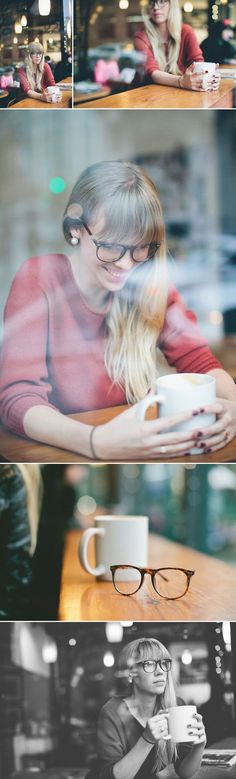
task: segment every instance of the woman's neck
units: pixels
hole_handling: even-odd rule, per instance
[[[128,699],[133,710],[141,720],[146,720],[153,716],[156,703],[156,696],[151,695],[139,690],[138,695],[134,692],[129,699]]]
[[[110,297],[110,292],[99,286],[94,278],[81,260],[79,249],[77,250],[79,251],[68,256],[71,264],[73,275],[76,283],[80,291],[86,300],[89,306],[94,310],[98,312],[102,312],[105,309]]]
[[[162,42],[168,42],[169,38],[169,32],[167,22],[163,22],[158,24],[158,28]]]

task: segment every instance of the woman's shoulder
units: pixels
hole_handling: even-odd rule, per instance
[[[125,705],[124,697],[123,699],[122,696],[118,695],[114,695],[114,696],[108,699],[103,705],[101,709],[101,712],[110,713],[114,713],[112,712],[118,713],[121,706]]]
[[[25,283],[32,288],[35,284],[44,286],[48,283],[53,283],[60,280],[68,270],[68,262],[67,257],[63,254],[50,254],[46,255],[39,255],[33,256],[25,260],[17,272],[15,278],[16,281]]]
[[[183,23],[181,26],[181,38],[184,39],[190,38],[196,40],[196,34],[192,27],[190,25],[186,24]]]
[[[144,30],[146,29],[140,29],[136,31],[134,37],[134,43],[141,42],[146,44],[148,43],[149,45],[149,39],[146,31]]]

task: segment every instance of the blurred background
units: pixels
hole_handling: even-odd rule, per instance
[[[66,532],[71,529],[83,529],[93,525],[96,514],[106,513],[113,514],[147,515],[150,521],[149,528],[151,532],[229,563],[236,566],[236,465],[179,465],[175,464],[121,465],[53,465],[40,466],[43,480],[44,492],[37,546],[33,564],[34,577],[33,614],[38,619],[57,619],[61,580],[62,559]]]
[[[30,119],[27,113],[2,112],[0,131],[1,158],[0,163],[0,192],[2,203],[0,219],[1,250],[0,271],[0,305],[1,313],[13,278],[18,268],[28,256],[53,252],[69,252],[62,234],[61,223],[62,215],[75,179],[87,165],[106,159],[127,159],[140,163],[158,186],[162,202],[168,237],[170,278],[183,295],[188,307],[193,308],[199,318],[202,330],[225,368],[236,379],[235,335],[236,331],[236,228],[235,224],[236,170],[235,137],[236,113],[231,111],[204,111],[198,123],[194,111],[110,111],[82,112],[32,112]]]
[[[143,78],[142,61],[135,50],[133,43],[135,33],[143,27],[142,15],[148,9],[148,0],[100,0],[75,0],[75,40],[74,49],[75,71],[75,83],[85,78],[93,82],[96,77],[96,63],[100,58],[106,62],[117,61],[120,72],[125,68],[134,69],[136,81],[133,85],[138,87],[137,78],[141,83]],[[200,45],[212,31],[216,22],[222,21],[227,27],[232,29],[232,37],[228,36],[236,54],[236,37],[235,33],[236,17],[236,8],[235,3],[229,0],[180,0],[183,22],[190,25],[195,32]],[[118,91],[122,91],[122,83]]]
[[[194,703],[203,716],[209,745],[215,744],[219,747],[235,747],[236,645],[236,624],[227,622],[207,623],[133,623],[33,623],[17,622],[0,624],[0,704],[1,708],[0,771],[4,779],[31,779],[33,772],[41,779],[83,779],[96,757],[96,724],[99,711],[104,702],[119,690],[116,668],[116,659],[123,645],[136,638],[147,636],[159,639],[166,645],[173,659],[173,672],[178,695],[188,704]]]
[[[6,65],[18,65],[24,61],[25,50],[31,41],[36,41],[42,43],[45,55],[49,57],[55,64],[63,59],[66,54],[71,53],[72,17],[72,0],[1,0],[0,52],[0,76]]]

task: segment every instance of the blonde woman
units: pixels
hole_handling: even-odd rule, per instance
[[[52,95],[47,94],[46,90],[48,86],[55,86],[55,80],[49,64],[44,61],[44,53],[43,46],[39,43],[33,42],[28,45],[27,55],[25,59],[25,69],[21,67],[18,71],[22,91],[29,97],[46,102],[52,102]]]
[[[112,161],[94,164],[80,176],[71,194],[63,219],[64,233],[70,248],[69,253],[34,257],[26,261],[18,272],[11,288],[5,311],[5,337],[2,351],[0,401],[0,414],[4,423],[15,433],[97,459],[114,459],[151,458],[161,454],[164,445],[166,456],[187,453],[197,440],[201,441],[201,414],[205,410],[199,408],[199,429],[193,432],[177,433],[174,428],[177,423],[193,416],[190,412],[162,420],[140,422],[137,418],[135,403],[147,394],[161,369],[162,356],[179,372],[211,373],[216,379],[219,402],[210,409],[218,415],[216,423],[206,430],[201,451],[214,451],[233,438],[236,432],[236,389],[233,381],[223,370],[200,333],[194,315],[186,309],[178,293],[167,281],[165,232],[159,196],[153,183],[139,167],[129,163]],[[133,406],[118,417],[98,427],[87,425],[66,416],[75,412],[115,406],[127,402]]]
[[[182,24],[179,0],[149,0],[147,11],[144,15],[144,30],[137,31],[134,41],[136,49],[142,51],[146,57],[145,71],[146,75],[151,82],[162,85],[200,91],[218,89],[220,77],[218,71],[214,76],[209,77],[207,85],[203,87],[203,75],[193,73],[193,62],[202,62],[204,58],[193,29],[188,24]]]
[[[0,619],[27,619],[29,615],[31,596],[32,570],[31,561],[36,545],[41,497],[41,481],[39,467],[35,465],[9,465],[0,464]]]
[[[172,660],[166,647],[158,640],[151,638],[141,638],[126,644],[120,654],[118,664],[118,675],[126,679],[126,694],[111,698],[103,707],[99,715],[98,728],[98,748],[99,758],[96,764],[96,772],[89,774],[88,779],[112,779],[150,779],[158,776],[161,770],[173,764],[177,775],[185,779],[189,779],[199,770],[206,741],[206,735],[201,715],[197,713],[191,719],[188,726],[189,733],[192,737],[192,741],[185,745],[175,745],[168,737],[168,707],[184,704],[182,700],[177,698],[171,671]]]

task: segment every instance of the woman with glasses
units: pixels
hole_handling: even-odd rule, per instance
[[[98,723],[98,748],[99,758],[96,765],[96,779],[135,779],[151,779],[151,777],[158,777],[161,770],[173,763],[176,774],[184,779],[190,778],[199,770],[206,741],[205,731],[201,715],[197,713],[189,721],[188,730],[193,739],[184,745],[175,745],[168,735],[168,709],[173,706],[184,705],[183,701],[177,698],[171,671],[172,661],[168,651],[160,641],[152,638],[141,638],[128,643],[119,655],[117,677],[123,680],[126,693],[112,698],[104,705],[100,713]],[[95,773],[91,772],[87,779],[95,778]]]
[[[144,53],[146,59],[145,66],[145,73],[150,84],[152,82],[162,85],[200,91],[218,89],[220,77],[218,72],[208,79],[206,87],[202,75],[193,73],[193,62],[205,61],[193,29],[188,24],[182,24],[179,0],[149,0],[146,13],[144,13],[144,30],[137,31],[134,42],[136,49]]]
[[[199,331],[195,316],[188,311],[179,295],[167,280],[165,231],[159,196],[153,183],[139,167],[129,163],[113,161],[94,164],[82,174],[74,187],[64,214],[63,226],[65,237],[70,247],[69,253],[34,257],[24,263],[13,282],[5,310],[5,334],[2,352],[1,371],[0,414],[4,423],[15,433],[97,459],[151,458],[163,454],[163,446],[166,455],[186,454],[201,437],[201,408],[175,416],[141,423],[137,417],[136,402],[149,393],[158,374],[170,372],[172,365],[179,372],[209,373],[216,378],[218,396],[221,400],[209,408],[217,415],[217,421],[204,431],[204,439],[201,444],[202,451],[214,451],[233,438],[236,432],[236,391],[234,383],[212,354]],[[132,406],[107,423],[95,427],[70,418],[68,414],[126,404]],[[187,420],[199,411],[199,430],[177,433],[174,429],[177,423]]]
[[[21,67],[18,71],[21,88],[24,94],[31,98],[46,102],[52,102],[52,95],[47,93],[47,86],[55,86],[55,82],[53,74],[49,65],[44,58],[44,50],[42,44],[35,42],[31,42],[28,47],[27,55],[25,59],[25,68]],[[59,95],[58,99],[61,99]]]

